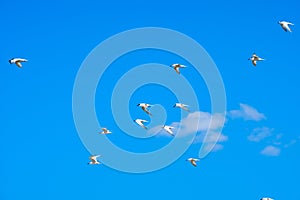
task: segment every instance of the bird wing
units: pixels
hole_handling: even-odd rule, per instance
[[[97,162],[97,156],[90,156],[89,158],[93,163]]]
[[[180,66],[175,66],[174,69],[178,75],[179,73],[180,75],[179,67]]]
[[[152,116],[152,115],[149,111],[149,109],[148,111],[146,107],[142,107],[142,110],[148,114],[148,115]]]
[[[108,131],[107,128],[102,128],[103,132],[107,132]]]
[[[190,111],[187,107],[186,105],[182,105],[182,107],[181,108],[186,111],[190,112]]]
[[[144,120],[136,120],[136,123],[140,126],[145,129],[147,129],[147,128],[143,123],[148,121]]]
[[[165,127],[165,129],[169,134],[173,135],[173,133],[171,129],[174,127],[167,126],[169,127]]]
[[[253,59],[252,62],[252,63],[255,67],[257,63],[257,61]]]
[[[191,160],[191,164],[196,167],[197,165],[196,161],[195,160]]]
[[[148,129],[143,123],[142,126],[144,129]]]
[[[288,23],[285,27],[285,31],[287,31],[292,32],[289,26],[288,27]]]
[[[20,61],[16,61],[15,64],[20,68],[22,68],[22,65]]]

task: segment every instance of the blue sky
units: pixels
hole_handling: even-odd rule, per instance
[[[23,199],[85,199],[94,197],[108,199],[128,198],[137,199],[144,195],[146,199],[163,198],[235,199],[252,200],[267,196],[277,199],[299,199],[299,170],[300,134],[297,126],[299,118],[299,65],[298,52],[300,52],[299,13],[299,1],[270,1],[264,2],[255,1],[189,1],[183,2],[163,1],[153,1],[149,2],[133,1],[122,2],[114,1],[103,3],[96,1],[84,2],[62,1],[2,1],[0,8],[1,24],[1,49],[0,58],[1,68],[0,89],[1,93],[0,108],[1,112],[0,141],[1,162],[0,173],[0,199],[6,200]],[[104,165],[94,166],[87,165],[89,153],[81,141],[74,124],[72,110],[72,91],[77,72],[86,56],[100,43],[115,34],[129,29],[149,26],[169,28],[184,33],[202,45],[216,63],[225,85],[227,101],[227,114],[219,148],[200,161],[196,169],[184,160],[188,157],[196,157],[202,143],[196,142],[173,164],[161,170],[144,174],[132,174],[120,172]],[[119,146],[128,150],[142,152],[161,147],[170,141],[168,136],[155,137],[148,141],[135,140],[124,135],[113,120],[110,109],[105,109],[102,103],[109,106],[111,90],[103,90],[103,88],[112,88],[122,73],[130,70],[131,66],[153,62],[169,64],[173,58],[181,62],[185,61],[163,52],[153,52],[149,50],[128,54],[112,64],[99,83],[96,96],[96,109],[99,120],[113,131],[109,139]],[[130,99],[131,117],[148,117],[134,105],[143,101],[158,103],[164,106],[168,114],[167,124],[180,121],[179,111],[167,106],[171,102],[177,101],[168,89],[154,85],[148,85],[137,90]],[[199,99],[201,112],[210,113],[210,104],[209,94],[201,76],[195,74],[191,65],[181,71],[194,84]],[[23,57],[29,60],[22,69],[8,63],[11,57]],[[293,22],[292,33],[285,33],[277,23],[280,19]],[[255,67],[247,60],[253,52],[266,59]],[[163,98],[154,95],[159,91],[164,94]]]

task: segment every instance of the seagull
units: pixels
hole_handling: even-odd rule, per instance
[[[191,111],[187,108],[188,106],[188,105],[180,103],[176,103],[173,107],[177,107],[189,112]]]
[[[284,21],[280,21],[278,22],[284,31],[287,32],[287,31],[292,32],[289,26],[290,25],[295,25],[293,23]]]
[[[139,103],[137,106],[141,107],[143,111],[147,113],[148,115],[152,116],[152,115],[148,109],[146,109],[152,106],[152,105],[145,103]]]
[[[253,52],[252,57],[251,57],[247,60],[251,60],[253,65],[256,66],[257,62],[258,61],[262,61],[266,59],[261,58],[254,53]]]
[[[134,121],[140,126],[145,129],[147,129],[147,127],[142,123],[149,122],[147,120],[139,119],[135,119]]]
[[[175,128],[171,126],[164,125],[162,128],[166,131],[171,135],[174,136],[174,134],[172,130],[171,129]]]
[[[193,158],[188,158],[187,161],[188,161],[195,167],[197,167],[197,163],[195,163],[199,161],[199,159]]]
[[[13,58],[9,60],[10,65],[11,64],[15,64],[20,68],[22,68],[22,66],[21,62],[27,62],[28,60],[21,58]]]
[[[88,158],[91,160],[88,164],[93,165],[98,164],[102,164],[96,159],[102,155],[93,155]]]
[[[179,68],[186,68],[186,66],[185,65],[177,64],[179,63],[175,64],[172,64],[171,67],[173,67],[176,72],[176,73],[180,74]]]
[[[102,132],[98,132],[101,134],[111,134],[112,132],[106,128],[102,128]]]
[[[259,200],[275,200],[273,199],[268,197],[264,197]]]

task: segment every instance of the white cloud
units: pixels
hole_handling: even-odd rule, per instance
[[[226,121],[225,114],[213,114],[206,112],[197,111],[192,113],[188,114],[188,116],[184,118],[179,122],[175,122],[170,125],[174,127],[174,131],[176,134],[177,129],[180,128],[180,136],[183,137],[190,134],[194,134],[199,133],[191,143],[201,143],[206,144],[202,147],[204,151],[218,151],[223,149],[223,145],[218,143],[228,141],[228,137],[220,132],[222,130],[223,126]],[[167,136],[172,137],[162,129],[163,124],[152,128],[147,133],[152,135],[156,134],[162,136]]]
[[[254,108],[246,104],[244,104],[240,103],[240,109],[238,110],[232,110],[228,112],[229,116],[233,118],[243,118],[244,120],[248,120],[259,121],[266,118],[264,114],[259,112]]]
[[[266,127],[258,127],[260,128],[255,128],[248,137],[247,137],[249,141],[255,142],[259,142],[268,137],[272,136],[273,132],[273,129]]]
[[[284,148],[287,148],[297,143],[297,140],[294,139],[292,140],[288,143],[284,145]]]
[[[209,151],[216,152],[224,149],[224,146],[222,144],[216,143],[217,144],[212,143],[208,143],[203,146],[203,149],[204,147],[203,152],[209,152],[207,151],[211,152]]]
[[[267,146],[260,152],[262,155],[269,156],[279,156],[281,152],[281,149],[277,147],[270,145],[268,146]]]
[[[221,133],[217,132],[211,132],[207,135],[206,142],[214,143],[217,142],[224,142],[228,140],[228,136],[225,135]],[[204,142],[205,136],[206,136],[206,132],[202,132],[201,134],[197,135],[194,141],[194,143],[200,143]]]
[[[209,130],[214,132],[218,132],[218,130],[222,129],[224,124],[226,120],[225,116],[222,114],[213,114],[213,115],[207,112],[206,112],[197,111],[192,113],[188,114],[188,116],[184,118],[179,122],[174,122],[170,125],[174,127],[174,133],[180,126],[181,130],[181,136],[192,134],[199,132],[205,132]],[[163,125],[160,125],[149,129],[148,134],[166,133],[163,135],[170,135],[161,129]]]

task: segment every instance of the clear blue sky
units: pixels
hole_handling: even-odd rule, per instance
[[[0,200],[32,199],[86,199],[94,197],[104,199],[138,199],[187,198],[208,199],[234,199],[255,200],[267,195],[277,200],[292,199],[300,199],[299,184],[300,175],[299,171],[300,135],[298,128],[300,107],[299,85],[300,19],[300,4],[297,0],[277,1],[186,1],[182,2],[166,1],[130,1],[124,2],[112,1],[104,3],[97,1],[82,2],[72,1],[24,1],[6,0],[1,2],[0,11],[1,22],[0,59],[1,66],[0,81],[1,98],[0,103],[0,150],[1,154],[0,181]],[[120,172],[103,165],[95,166],[87,165],[89,153],[81,142],[74,124],[72,112],[72,93],[74,81],[81,64],[91,50],[104,40],[113,35],[129,29],[149,26],[162,27],[182,32],[200,43],[210,55],[218,67],[223,79],[226,91],[228,116],[222,133],[225,139],[220,143],[222,147],[199,162],[197,169],[184,160],[197,155],[200,144],[194,144],[173,164],[161,170],[145,174],[132,174]],[[121,61],[128,63],[122,70],[130,70],[130,64],[140,64],[152,62],[162,62],[167,65],[171,56],[158,53],[136,52],[136,61],[133,53],[111,66],[100,83],[96,97],[98,119],[115,132],[109,138],[121,147],[133,151],[141,152],[155,149],[155,142],[146,148],[143,142],[138,144],[123,138],[108,109],[101,114],[101,99],[112,91],[102,92],[101,87],[111,88],[121,75],[117,65],[121,66]],[[151,102],[167,105],[169,100],[175,100],[168,90],[155,86],[148,85],[135,92],[131,100],[134,109],[136,104],[146,100],[147,94]],[[204,83],[195,86],[201,99],[201,111],[210,113],[210,99]],[[22,69],[8,63],[11,57],[23,57],[29,60]],[[280,19],[293,22],[292,33],[285,33],[277,23]],[[253,52],[266,59],[255,68],[248,59]],[[181,72],[194,81],[199,75],[193,76],[192,65]],[[159,148],[169,140],[165,136],[154,138]],[[164,91],[167,98],[155,98],[151,95],[158,91]],[[167,123],[175,122],[177,115],[169,115]],[[137,110],[130,114],[136,118],[142,111]],[[250,109],[247,113],[243,108]]]

